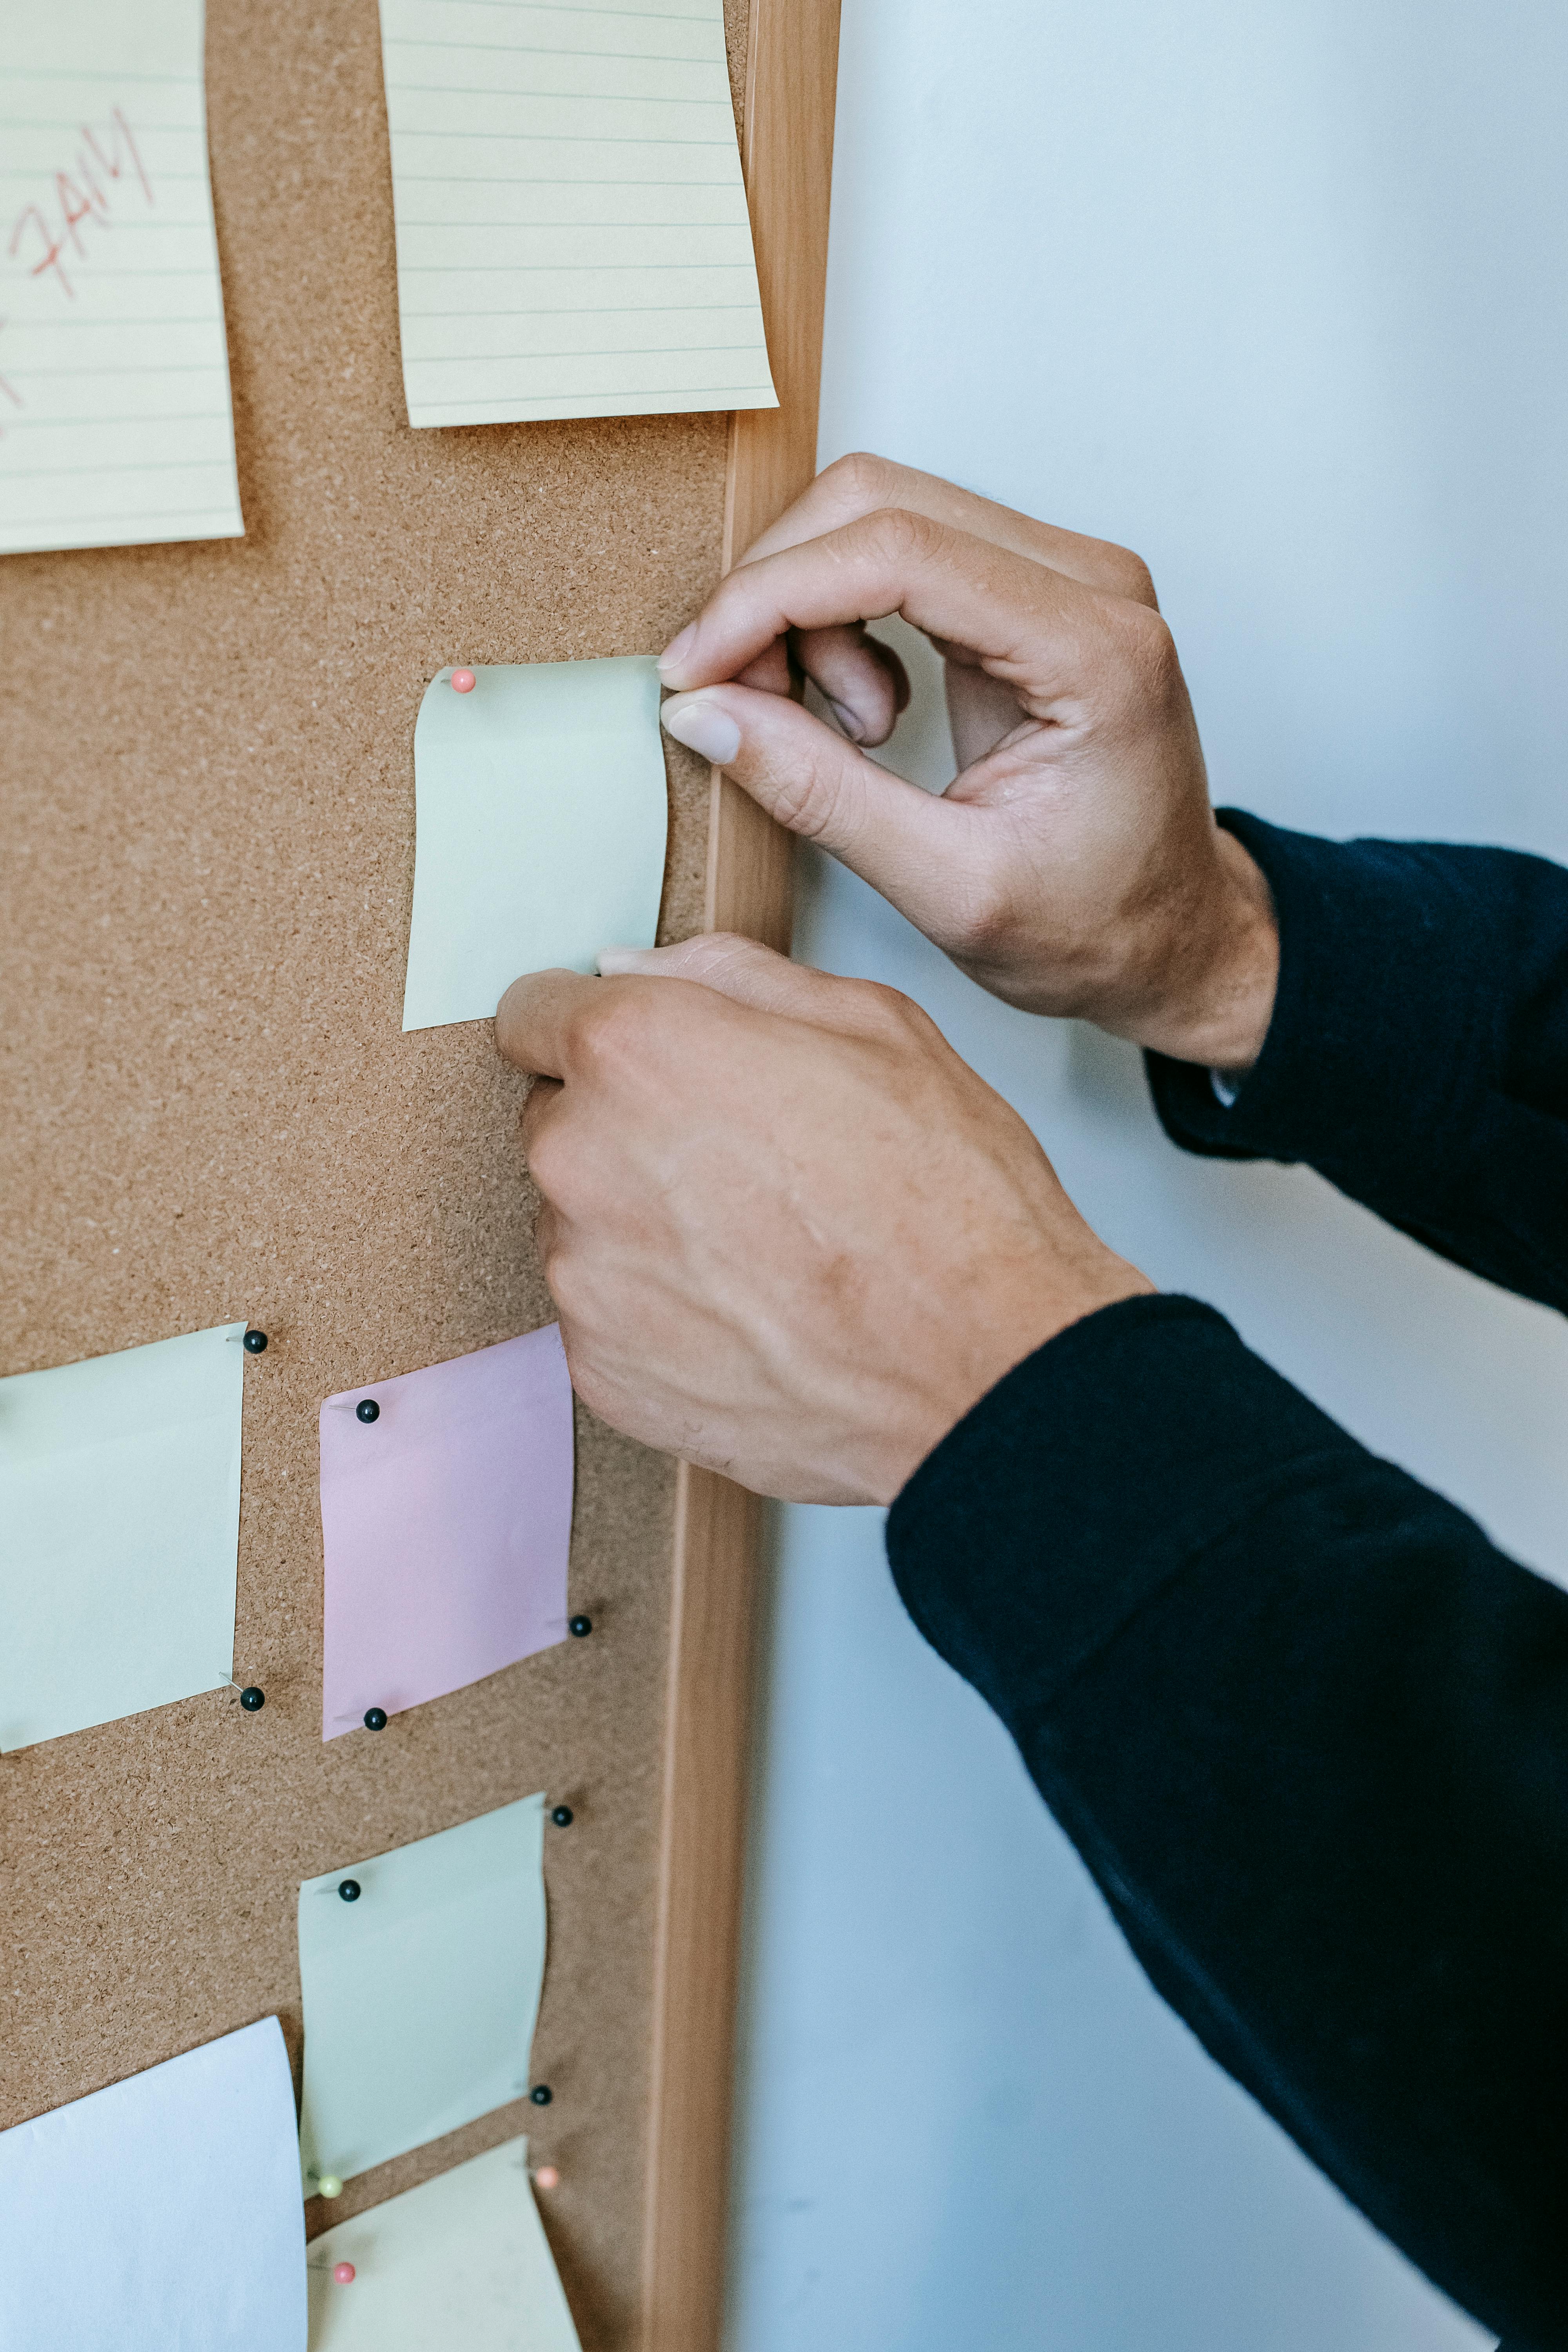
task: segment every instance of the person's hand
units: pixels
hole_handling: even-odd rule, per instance
[[[779,823],[816,841],[871,883],[986,989],[1033,1012],[1078,1015],[1175,1056],[1237,1071],[1257,1059],[1272,1012],[1279,946],[1268,886],[1247,852],[1214,824],[1198,734],[1178,659],[1143,563],[1123,549],[1053,529],[929,476],[858,456],[836,464],[759,540],[661,659],[668,730],[729,772]],[[857,747],[884,741],[908,693],[900,667],[862,624],[896,613],[929,635],[946,658],[949,703],[961,774],[940,798],[895,778]],[[792,656],[828,698],[850,742],[788,698]]]
[[[963,1064],[921,1010],[889,989],[804,970],[754,943],[716,933],[667,950],[607,953],[596,981],[557,970],[519,979],[498,1009],[497,1045],[509,1062],[540,1076],[522,1114],[523,1148],[542,1202],[536,1233],[575,1389],[591,1409],[620,1430],[774,1496],[823,1502],[888,1502],[943,1434],[1010,1368],[1077,1318],[1152,1286],[1083,1223],[1024,1122]]]

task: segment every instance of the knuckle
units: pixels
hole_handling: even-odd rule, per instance
[[[601,983],[589,1001],[573,1013],[567,1025],[565,1042],[575,1072],[592,1078],[612,1080],[642,1066],[653,1049],[658,1024],[651,982],[645,988],[622,981]]]
[[[829,488],[834,497],[847,506],[858,509],[876,507],[885,502],[898,470],[889,461],[869,451],[849,452],[824,468],[819,479]]]
[[[600,1420],[611,1419],[616,1393],[613,1382],[597,1360],[590,1336],[576,1317],[563,1306],[561,1319],[562,1337],[573,1391],[583,1404]]]
[[[982,961],[999,953],[1013,940],[1017,929],[1017,909],[1014,888],[1000,868],[968,874],[955,885],[952,917],[954,930],[966,953]]]
[[[874,554],[891,568],[905,565],[934,553],[948,535],[943,526],[908,508],[889,506],[866,518],[861,528]]]
[[[841,772],[837,753],[826,749],[809,751],[792,760],[776,776],[774,807],[777,817],[789,832],[816,842],[833,833],[841,812]]]
[[[552,1122],[535,1130],[524,1132],[523,1144],[528,1171],[536,1190],[544,1201],[558,1201],[571,1184],[573,1155],[570,1143],[563,1134],[559,1122]]]
[[[893,1044],[901,1045],[924,1037],[931,1026],[929,1017],[911,997],[892,987],[868,980],[852,979],[844,982],[846,1007],[858,1026]]]
[[[566,1244],[559,1231],[552,1226],[545,1231],[540,1247],[541,1270],[563,1318],[568,1318],[580,1327],[584,1288],[579,1258]]]
[[[1146,562],[1133,551],[1111,543],[1105,543],[1105,554],[1114,593],[1127,600],[1158,613],[1158,603],[1152,575]]]
[[[1127,611],[1121,621],[1122,638],[1135,689],[1141,698],[1164,706],[1174,700],[1184,691],[1179,654],[1170,626],[1157,612],[1139,605]]]

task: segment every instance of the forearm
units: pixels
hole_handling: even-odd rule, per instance
[[[889,1520],[889,1550],[900,1591],[926,1635],[994,1705],[1158,1986],[1214,2053],[1388,2234],[1463,2303],[1523,2345],[1546,2345],[1568,2304],[1568,2163],[1563,2151],[1568,1927],[1559,1893],[1568,1864],[1568,1598],[1497,1554],[1464,1516],[1364,1451],[1258,1361],[1207,1308],[1171,1298],[1127,1302],[1073,1327],[1014,1373],[944,1441],[901,1495]]]
[[[1242,842],[1269,884],[1280,932],[1278,989],[1265,1044],[1232,1108],[1220,1108],[1205,1066],[1224,1056],[1183,1050],[1182,1060],[1151,1052],[1148,1066],[1156,1107],[1168,1133],[1184,1148],[1214,1156],[1300,1160],[1426,1244],[1520,1293],[1564,1307],[1568,1300],[1568,874],[1542,860],[1489,848],[1374,842],[1331,844],[1225,811],[1220,821]]]

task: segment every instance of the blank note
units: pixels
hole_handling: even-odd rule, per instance
[[[542,1795],[534,1795],[383,1855],[342,1864],[300,1887],[298,1926],[305,2042],[300,2147],[310,2194],[312,2173],[347,2178],[459,2126],[524,2095],[545,1950]],[[345,1882],[360,1890],[350,1901],[342,1893]]]
[[[479,667],[473,690],[459,695],[444,669],[425,692],[416,725],[416,866],[403,1027],[406,1030],[490,1016],[510,982],[523,972],[562,966],[590,973],[605,947],[653,945],[662,889],[668,814],[657,664],[651,656],[579,662]]]
[[[514,2138],[333,2228],[310,2242],[310,2352],[430,2352],[434,2347],[461,2347],[461,2352],[579,2352],[577,2336],[537,2210],[528,2174],[526,2138]],[[334,2264],[352,2262],[357,2274],[351,2284],[340,2286],[331,2277]]]
[[[393,169],[405,392],[413,426],[775,406],[727,70],[721,0],[605,7],[600,0],[380,0]]]
[[[277,2019],[270,2017],[0,2134],[0,2343],[7,2352],[305,2352],[307,2324],[305,2252],[290,2067]]]
[[[235,1617],[245,1324],[240,1322],[51,1370],[0,1379],[0,1749],[21,1748],[220,1686],[231,1675]]]
[[[58,0],[49,7],[0,0],[0,552],[241,536],[222,298],[208,172],[203,67],[203,0]]]
[[[372,1706],[392,1714],[469,1684],[565,1637],[574,1461],[572,1390],[558,1325],[422,1370],[326,1399],[320,1414],[321,1486],[325,1567],[324,1739],[358,1727]],[[356,1410],[368,1398],[378,1405],[378,1418],[365,1423]]]

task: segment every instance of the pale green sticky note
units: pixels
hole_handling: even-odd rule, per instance
[[[602,0],[381,1],[405,390],[412,426],[775,406],[729,75],[722,0],[685,0],[682,7],[605,6]]]
[[[416,727],[416,872],[403,1024],[405,1031],[490,1016],[506,988],[521,973],[559,967],[592,973],[601,949],[654,944],[662,887],[668,818],[657,663],[650,656],[570,663],[497,666],[475,669],[473,689],[458,694],[444,669],[425,691]]]
[[[545,1951],[542,1795],[533,1795],[390,1853],[342,1865],[300,1886],[299,1943],[305,2040],[300,2140],[307,2194],[316,2177],[350,2177],[444,2134],[521,2096],[529,2086],[529,2057]],[[345,1900],[345,1883],[360,1892]]]
[[[21,1748],[221,1686],[232,1674],[239,1503],[245,1323],[239,1322],[50,1370],[0,1379],[0,1749]]]
[[[431,2352],[434,2347],[461,2347],[461,2352],[579,2352],[577,2336],[534,2202],[528,2173],[526,2138],[514,2138],[325,2232],[310,2246],[310,2352]],[[340,2284],[331,2273],[343,2262],[354,2265],[354,2280]]]

